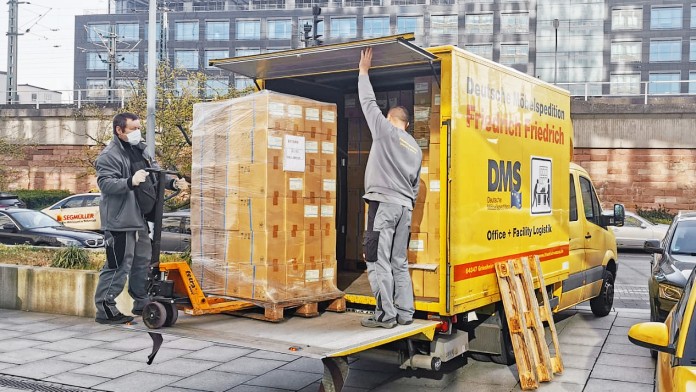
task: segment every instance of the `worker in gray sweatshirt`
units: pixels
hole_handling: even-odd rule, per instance
[[[365,200],[368,205],[368,222],[363,244],[369,282],[376,300],[375,315],[363,319],[361,324],[366,327],[394,328],[397,324],[406,325],[412,323],[414,308],[413,290],[408,268],[407,251],[410,234],[412,212],[418,192],[422,153],[414,138],[405,131],[409,123],[408,110],[399,106],[391,108],[385,118],[377,104],[376,99],[368,74],[372,59],[372,48],[367,48],[361,52],[359,67],[358,88],[360,103],[373,139],[365,174]]]

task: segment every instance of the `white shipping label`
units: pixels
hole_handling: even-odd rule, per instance
[[[288,105],[287,109],[288,111],[288,117],[293,118],[302,118],[303,114],[302,111],[302,107],[298,105]]]
[[[334,215],[334,207],[332,206],[321,206],[321,216],[324,217],[333,217]]]
[[[436,94],[434,97],[434,102],[432,103],[436,106],[439,106],[440,104],[440,94]]]
[[[409,250],[414,251],[424,251],[425,249],[425,241],[423,240],[411,240],[409,244]]]
[[[305,205],[304,208],[304,216],[307,218],[318,218],[319,216],[319,207],[315,205]]]
[[[334,268],[324,268],[323,271],[323,279],[326,280],[333,279],[335,275]]]
[[[304,172],[306,159],[305,148],[305,139],[303,136],[285,135],[284,146],[283,169],[285,171]]]
[[[430,116],[430,108],[428,107],[422,107],[424,108],[420,108],[414,109],[414,120],[417,121],[428,121]]]
[[[285,104],[281,103],[270,103],[269,106],[269,114],[275,116],[281,117],[285,116]]]
[[[429,169],[428,166],[424,166],[422,167],[421,168],[421,174],[427,174],[429,173]]]
[[[421,82],[419,83],[415,83],[414,90],[415,93],[424,93],[429,91],[429,82]]]
[[[336,115],[335,111],[331,110],[322,110],[322,122],[329,123],[335,123],[336,121]],[[351,105],[349,106],[348,104],[348,100],[346,100],[346,107],[351,107],[355,107],[355,100],[351,100],[353,101]]]
[[[305,118],[306,120],[315,121],[319,121],[320,119],[320,110],[317,108],[306,108],[305,111]]]
[[[313,269],[309,270],[305,270],[305,282],[318,282],[320,277],[320,273],[318,269]]]
[[[332,179],[324,179],[323,182],[323,191],[326,192],[335,192],[336,190],[336,180]]]
[[[292,191],[299,191],[303,190],[303,179],[301,178],[290,178],[289,181],[289,189]]]
[[[322,153],[325,154],[334,154],[335,152],[334,143],[332,142],[322,142]]]
[[[267,142],[267,148],[270,149],[282,149],[283,145],[283,138],[279,136],[270,136],[269,134]]]
[[[316,141],[306,141],[305,145],[306,151],[307,154],[314,153],[319,153],[319,143]]]
[[[430,187],[429,191],[434,192],[440,192],[440,181],[438,180],[431,180],[430,183]]]

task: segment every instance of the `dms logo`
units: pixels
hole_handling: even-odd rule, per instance
[[[518,161],[498,161],[488,159],[488,192],[510,192],[510,207],[521,209],[522,205],[522,196],[520,192],[521,186],[521,173],[520,175],[521,163]]]

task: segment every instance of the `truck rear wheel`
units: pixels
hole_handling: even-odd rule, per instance
[[[614,292],[614,276],[612,272],[605,269],[603,276],[602,287],[600,293],[597,297],[591,299],[589,304],[594,315],[598,317],[602,317],[606,316],[610,313],[613,306]]]

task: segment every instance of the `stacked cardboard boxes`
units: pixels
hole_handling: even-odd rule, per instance
[[[194,108],[191,214],[192,238],[192,267],[206,293],[272,302],[279,302],[292,299],[314,297],[336,292],[335,225],[336,171],[336,138],[337,126],[335,105],[266,91],[223,102],[196,104]]]

